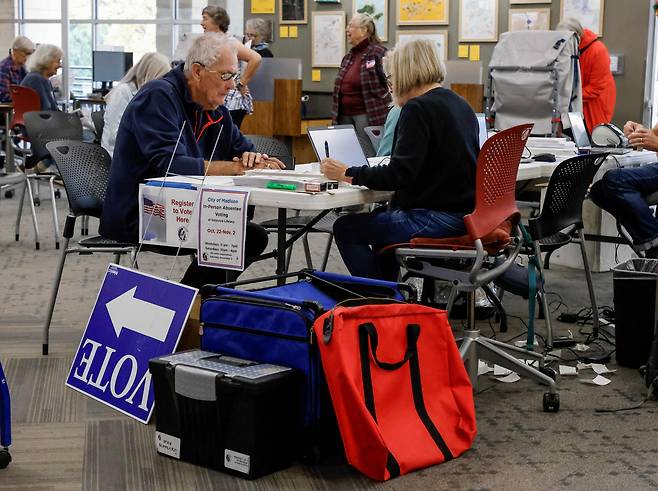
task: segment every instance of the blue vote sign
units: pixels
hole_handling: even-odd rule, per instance
[[[196,289],[116,265],[110,263],[70,370],[66,385],[118,410],[144,423],[148,423],[154,404],[151,377],[148,367],[149,359],[174,352],[179,340],[196,294]]]

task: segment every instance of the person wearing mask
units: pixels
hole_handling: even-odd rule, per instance
[[[253,100],[248,88],[248,83],[256,72],[261,62],[261,56],[255,51],[248,48],[238,41],[233,39],[237,51],[237,55],[239,62],[246,62],[246,66],[243,72],[238,71],[238,77],[236,80],[236,87],[229,92],[224,103],[231,113],[232,120],[239,129],[245,116],[253,112]],[[205,33],[212,32],[226,34],[230,25],[230,17],[224,8],[217,6],[208,6],[203,9],[201,25]]]
[[[374,21],[368,14],[356,14],[351,20],[346,30],[348,40],[352,47],[343,59],[334,85],[332,107],[332,119],[334,124],[352,124],[355,128],[360,141],[369,141],[364,131],[365,126],[379,126],[384,124],[389,110],[391,99],[382,65],[382,59],[387,52],[377,35]]]
[[[658,162],[636,167],[621,167],[608,170],[603,177],[592,185],[590,191],[590,198],[596,205],[605,210],[616,218],[630,235],[637,250],[644,251],[646,257],[653,258],[658,258],[658,220],[644,198],[658,191]],[[658,125],[650,129],[637,122],[628,121],[623,128],[624,134],[629,140],[631,146],[658,153]]]
[[[49,44],[40,44],[29,59],[27,65],[28,73],[23,80],[21,84],[34,90],[39,94],[41,106],[41,110],[48,111],[58,111],[59,108],[56,102],[50,78],[55,75],[61,66],[61,60],[63,56],[63,52],[59,47]]]
[[[210,34],[195,38],[184,62],[159,79],[146,83],[127,106],[118,128],[109,180],[100,223],[100,234],[116,241],[135,243],[139,242],[139,184],[146,179],[165,176],[167,172],[183,175],[241,175],[246,168],[262,168],[281,169],[285,167],[279,160],[256,152],[252,143],[244,137],[233,123],[229,111],[222,105],[228,92],[235,87],[234,81],[237,76],[237,60],[234,43],[225,36]],[[224,282],[223,270],[200,267],[193,261],[182,280],[185,284],[200,288],[203,284]],[[263,251],[267,244],[267,232],[256,224],[248,223],[245,250],[247,264]]]
[[[435,43],[428,40],[413,40],[398,46],[386,59],[386,69],[389,74],[395,104],[402,106],[393,151],[389,163],[377,166],[348,167],[343,163],[327,157],[321,161],[321,171],[328,178],[379,190],[394,191],[389,208],[381,207],[372,212],[340,216],[334,224],[334,236],[345,265],[352,275],[396,281],[399,270],[394,254],[377,254],[378,250],[388,245],[408,242],[415,236],[442,238],[466,234],[463,217],[474,209],[476,165],[479,149],[479,126],[473,110],[460,96],[441,86],[446,72]]]
[[[573,31],[577,36],[579,41],[579,60],[581,76],[584,118],[589,133],[599,124],[612,122],[616,99],[616,85],[610,69],[610,58],[608,50],[604,44],[593,31],[582,27],[579,21],[573,18],[567,18],[558,23],[557,30]]]
[[[170,70],[170,63],[167,57],[156,52],[151,52],[145,54],[136,65],[131,68],[105,98],[106,104],[104,116],[104,125],[101,144],[108,152],[111,157],[113,155],[117,132],[121,118],[128,104],[143,85],[150,81],[161,77]]]
[[[245,33],[246,40],[251,40],[251,49],[255,51],[263,58],[272,58],[273,54],[269,48],[268,44],[265,40],[269,38],[270,32],[270,27],[267,21],[261,18],[251,18],[246,22]]]
[[[11,96],[9,90],[10,85],[20,85],[27,74],[25,66],[28,59],[35,51],[35,47],[32,41],[28,38],[24,36],[17,36],[13,41],[7,57],[0,62],[0,102],[5,103],[11,102]]]

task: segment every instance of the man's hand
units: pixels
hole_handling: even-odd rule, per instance
[[[630,135],[638,129],[643,127],[642,124],[631,121],[627,121],[623,128],[623,132],[626,137],[630,139]]]
[[[321,161],[320,170],[328,179],[342,181],[351,183],[352,180],[351,177],[346,177],[345,172],[348,167],[341,162],[330,158],[326,158]]]
[[[278,159],[274,157],[264,156],[267,158],[263,158],[261,164],[258,164],[254,167],[261,169],[265,169],[278,170],[285,169],[285,164]]]
[[[651,130],[640,125],[628,136],[630,145],[639,149],[644,149],[652,151],[658,151],[658,136]]]
[[[242,163],[243,167],[248,168],[253,168],[269,159],[268,155],[257,152],[244,152],[241,157],[234,157],[233,161]]]

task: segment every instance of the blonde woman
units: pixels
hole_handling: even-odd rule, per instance
[[[104,125],[101,144],[112,157],[114,149],[117,132],[121,118],[128,104],[143,85],[152,80],[160,78],[170,70],[170,63],[167,57],[155,52],[145,54],[124,76],[105,98],[106,104],[104,119]]]
[[[321,170],[328,178],[364,186],[376,190],[394,191],[390,209],[383,207],[370,213],[341,216],[334,224],[335,240],[345,264],[352,275],[397,281],[398,267],[393,254],[378,255],[377,251],[387,245],[407,242],[415,236],[438,237],[460,236],[466,233],[463,222],[464,215],[471,212],[474,206],[475,170],[479,148],[477,119],[472,109],[460,96],[440,86],[445,77],[445,66],[441,60],[435,43],[427,40],[417,40],[402,44],[386,57],[385,66],[395,102],[402,107],[397,129],[397,134],[389,164],[370,167],[348,167],[341,162],[328,158],[322,161]]]

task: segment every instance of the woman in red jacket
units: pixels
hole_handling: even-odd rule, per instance
[[[382,65],[382,60],[387,51],[377,36],[373,19],[368,14],[356,14],[350,22],[347,28],[347,36],[352,48],[343,59],[335,83],[333,95],[332,118],[334,123],[354,125],[359,139],[368,142],[368,137],[362,129],[367,126],[379,126],[384,124],[391,104],[391,98]]]
[[[616,85],[610,70],[610,58],[606,46],[600,41],[595,33],[588,29],[584,29],[578,20],[571,18],[566,18],[559,24],[557,30],[567,30],[575,32],[579,39],[579,50],[582,84],[583,106],[584,116],[587,128],[591,132],[593,128],[602,123],[611,123],[616,100]]]

